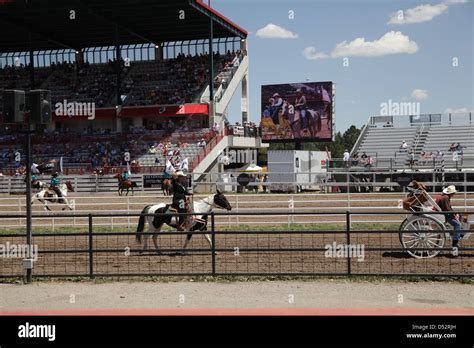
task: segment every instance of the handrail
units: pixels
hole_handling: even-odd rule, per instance
[[[192,170],[198,166],[202,161],[217,145],[227,134],[228,132],[226,127],[224,127],[224,128],[220,133],[213,137],[199,153],[200,154],[196,155],[191,164],[191,168],[190,169]],[[214,130],[212,132],[215,134]]]
[[[413,145],[412,146],[412,151],[414,152],[417,148],[420,141],[421,135],[424,130],[426,124],[422,123],[418,130],[416,134],[415,140],[415,144]]]
[[[369,117],[366,124],[364,126],[360,133],[358,138],[351,151],[350,154],[351,158],[354,154],[354,151],[358,151],[357,150],[360,146],[360,144],[365,136],[369,127],[369,123],[371,119],[371,117]]]

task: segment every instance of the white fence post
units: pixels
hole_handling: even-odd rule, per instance
[[[21,215],[22,212],[21,205],[22,198],[21,197],[18,201],[18,215]],[[21,227],[22,222],[21,217],[19,219],[19,224]],[[25,207],[26,205],[26,199],[25,201]]]
[[[130,214],[130,203],[129,196],[127,196],[127,214]],[[130,228],[130,216],[128,216],[127,221],[128,219],[127,229],[129,232]]]

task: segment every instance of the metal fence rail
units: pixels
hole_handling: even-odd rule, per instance
[[[260,194],[226,195],[235,212],[240,213],[250,212],[263,207],[268,212],[282,213],[303,211],[308,212],[320,210],[327,213],[323,219],[320,215],[310,214],[296,217],[291,214],[274,216],[270,219],[265,219],[256,215],[244,218],[238,215],[216,216],[216,226],[223,227],[270,225],[276,222],[285,223],[289,226],[297,225],[344,223],[344,217],[339,214],[328,214],[344,212],[349,209],[352,213],[361,212],[378,212],[379,224],[399,223],[405,216],[406,212],[402,210],[401,200],[406,197],[401,193],[376,193],[356,194],[350,193],[313,194]],[[88,227],[88,219],[80,216],[86,214],[123,214],[118,216],[114,215],[105,216],[95,221],[94,226],[110,226],[112,230],[130,230],[136,228],[137,218],[133,214],[139,214],[144,206],[163,202],[170,203],[171,197],[148,195],[118,197],[109,195],[88,196],[83,195],[73,197],[75,210],[67,213],[67,218],[61,217],[66,214],[59,212],[60,208],[52,206],[54,212],[43,217],[37,216],[34,223],[37,228],[49,228],[52,232],[59,231],[64,227]],[[5,214],[14,214],[20,216],[25,213],[26,202],[23,196],[0,197],[0,216],[3,215],[2,224],[4,228],[25,228],[25,219],[20,217],[16,218],[5,218]],[[460,210],[473,206],[474,195],[463,192],[455,196],[452,200],[453,206]],[[368,215],[353,215],[353,221],[360,223],[373,223],[373,218]],[[33,206],[33,212],[38,215],[43,213],[42,205],[36,202]],[[381,214],[385,212],[397,212],[399,216]],[[205,196],[195,195],[194,201]]]
[[[135,232],[102,230],[94,223],[100,219],[113,217],[137,218],[139,214],[83,214],[76,217],[87,219],[87,226],[76,230],[55,233],[34,231],[32,244],[38,247],[38,259],[34,264],[33,277],[89,277],[176,276],[322,276],[378,275],[389,276],[473,277],[472,260],[474,256],[474,240],[467,240],[458,250],[459,256],[455,258],[450,244],[445,245],[438,256],[428,259],[416,259],[407,254],[400,243],[398,230],[396,226],[387,229],[359,227],[353,221],[357,215],[378,214],[371,212],[313,212],[269,212],[213,213],[209,216],[208,231],[194,233],[185,255],[179,255],[187,232],[161,231],[158,238],[159,255],[150,239],[151,248],[143,253],[142,246],[135,241]],[[247,230],[219,227],[216,223],[218,218],[237,217],[244,219],[255,215],[271,218],[277,216],[296,219],[309,215],[324,217],[337,214],[344,222],[334,225],[332,229],[315,225],[311,228],[289,228],[285,225],[269,228]],[[0,257],[0,278],[14,278],[24,276],[20,258]],[[4,234],[0,229],[0,246],[25,244],[27,238],[22,232]],[[26,217],[21,215],[8,215],[0,217],[0,222],[5,218],[17,219]],[[213,243],[211,248],[203,236],[205,232],[209,234]],[[46,216],[33,216],[33,227],[36,219]],[[400,215],[386,212],[386,215]],[[146,231],[143,236],[151,235]],[[63,214],[62,218],[71,217]]]

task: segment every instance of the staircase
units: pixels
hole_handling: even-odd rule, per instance
[[[408,167],[410,164],[410,154],[413,150],[415,160],[420,158],[420,155],[423,150],[424,147],[429,134],[430,127],[429,124],[422,124],[418,129],[409,151],[408,150],[407,158],[405,163]]]
[[[222,85],[218,88],[214,96],[215,108],[215,113],[218,115],[223,115],[225,112],[232,98],[239,86],[241,82],[246,76],[248,72],[248,56],[244,56],[241,60],[237,69],[233,73],[227,81],[227,86],[225,87]],[[209,85],[204,91],[200,99],[200,103],[208,103],[210,98]]]

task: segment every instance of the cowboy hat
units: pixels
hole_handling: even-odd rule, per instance
[[[453,185],[451,185],[449,186],[444,189],[443,188],[443,193],[446,194],[453,194],[457,192],[456,187]]]

